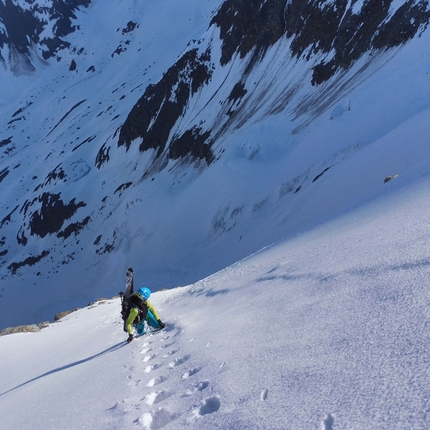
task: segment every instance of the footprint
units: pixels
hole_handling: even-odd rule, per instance
[[[155,358],[156,355],[154,354],[152,355],[148,355],[144,357],[142,361],[145,362],[147,362],[154,358]]]
[[[219,410],[221,404],[220,400],[218,396],[214,396],[212,397],[207,398],[202,402],[201,406],[193,411],[193,415],[196,417],[202,416],[216,412]]]
[[[149,347],[146,348],[142,349],[140,353],[143,354],[144,354],[151,351],[153,349]]]
[[[163,376],[158,376],[158,377],[151,379],[147,384],[148,387],[152,387],[158,385],[167,380],[167,377]]]
[[[191,357],[189,356],[183,356],[185,357],[178,358],[174,360],[174,361],[169,364],[169,367],[172,368],[176,367],[182,364],[187,361]]]
[[[148,366],[143,370],[147,373],[153,372],[152,371],[157,369],[162,365],[158,364],[153,364],[155,365]]]
[[[144,401],[149,405],[151,405],[159,403],[163,401],[172,395],[172,393],[166,390],[163,390],[159,392],[155,392],[151,393],[146,396],[145,395]]]
[[[168,343],[161,346],[160,347],[159,349],[165,349],[175,344],[173,343],[175,342],[170,342],[172,343]]]
[[[135,387],[139,386],[142,382],[142,380],[138,379],[140,380],[133,381],[128,383],[127,385],[130,386],[135,386]]]
[[[260,399],[263,401],[265,401],[267,399],[268,395],[268,389],[263,389],[260,395]]]
[[[201,368],[193,368],[191,369],[182,375],[182,379],[186,379],[195,374],[201,370]]]
[[[127,385],[130,386],[137,386],[141,384],[142,380],[140,379],[135,380],[133,375],[129,375],[125,378],[128,380]]]
[[[196,386],[196,387],[198,391],[202,391],[208,387],[209,385],[209,381],[203,381],[199,383]]]
[[[206,389],[209,385],[209,381],[203,381],[199,383],[194,385],[191,389],[186,392],[182,397],[186,397],[189,396],[198,391],[202,391]]]
[[[124,412],[128,412],[137,410],[139,409],[139,405],[134,402],[134,401],[130,399],[126,399],[119,402],[116,402],[115,405],[108,409],[108,411],[122,415]]]
[[[176,337],[178,336],[186,330],[178,329],[177,332],[172,336]]]
[[[167,336],[163,336],[160,340],[160,341],[164,341],[169,339],[170,337],[168,334]]]
[[[162,357],[167,357],[172,355],[176,353],[177,352],[179,351],[176,349],[169,351]]]
[[[176,417],[170,413],[166,408],[160,408],[150,413],[146,413],[141,416],[138,421],[142,425],[143,425],[145,429],[150,430],[156,430],[160,429],[164,427],[174,420]]]

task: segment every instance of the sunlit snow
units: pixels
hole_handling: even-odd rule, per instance
[[[15,334],[0,338],[0,417],[2,429],[30,428],[35,429],[162,429],[311,429],[396,428],[425,429],[430,425],[428,414],[429,382],[429,284],[430,279],[429,238],[430,186],[428,180],[430,165],[426,162],[389,183],[348,211],[302,234],[273,245],[195,284],[152,294],[153,302],[168,326],[165,331],[140,337],[127,345],[119,313],[119,299],[107,300],[75,312],[38,333]]]
[[[401,47],[358,60],[347,74],[333,78],[326,107],[318,112],[312,102],[313,86],[300,80],[307,62],[282,56],[285,40],[272,47],[252,77],[266,90],[253,120],[223,136],[223,156],[204,171],[173,163],[151,180],[141,181],[153,153],[140,154],[136,143],[128,152],[116,146],[115,133],[148,84],[156,83],[190,43],[197,45],[216,35],[216,30],[207,31],[209,19],[221,1],[186,1],[186,8],[179,2],[161,2],[117,2],[122,7],[113,15],[103,1],[94,1],[91,9],[79,12],[82,35],[74,36],[76,46],[87,46],[74,75],[67,70],[72,59],[65,53],[57,68],[41,64],[35,75],[15,77],[4,71],[6,84],[0,87],[0,106],[5,126],[1,139],[13,138],[21,145],[1,154],[0,172],[9,172],[1,184],[1,208],[5,216],[34,198],[34,188],[44,183],[47,190],[88,202],[74,222],[91,215],[93,224],[79,236],[79,245],[65,241],[38,266],[39,274],[24,270],[11,277],[6,267],[15,255],[41,253],[48,242],[30,237],[26,251],[15,239],[20,227],[4,219],[0,241],[12,237],[2,270],[0,327],[42,321],[77,305],[82,308],[37,333],[21,333],[0,337],[0,429],[19,429],[244,429],[272,430],[401,429],[426,430],[430,427],[429,333],[430,221],[430,30]],[[120,316],[119,299],[111,296],[124,288],[126,267],[135,268],[136,284],[153,288],[153,303],[169,328],[126,344]],[[268,115],[269,110],[283,99],[269,83],[289,77],[303,83],[294,97],[307,102],[307,111],[292,122],[289,109]],[[188,121],[194,111],[215,123],[216,111],[202,111],[210,92],[193,99]],[[99,171],[93,162],[104,141],[112,145],[112,162]],[[115,252],[97,255],[95,243],[98,236],[117,237]],[[71,183],[50,185],[46,177],[61,161]],[[141,28],[126,46],[120,30],[133,15]],[[226,72],[218,68],[210,84],[215,94]],[[116,190],[131,177],[137,187],[129,194]],[[99,297],[109,298],[87,307],[83,306]],[[231,80],[241,65],[231,64]],[[26,120],[12,117],[20,108]],[[127,50],[111,56],[120,45]],[[159,31],[159,19],[169,31]]]

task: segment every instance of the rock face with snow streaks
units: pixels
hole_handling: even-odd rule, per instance
[[[169,69],[158,83],[149,87],[130,113],[121,129],[118,144],[129,147],[134,139],[140,139],[140,151],[156,149],[156,161],[164,153],[164,163],[157,163],[158,169],[166,167],[168,159],[191,156],[211,162],[216,157],[210,147],[232,126],[234,116],[241,110],[249,110],[253,100],[262,97],[258,89],[248,94],[248,102],[227,111],[228,102],[218,107],[214,106],[224,118],[221,123],[201,125],[206,121],[201,119],[186,130],[178,130],[177,124],[182,120],[192,97],[198,92],[209,92],[208,99],[215,95],[221,88],[210,86],[211,68],[222,66],[227,76],[229,64],[238,59],[245,61],[240,82],[226,79],[221,85],[229,88],[231,98],[241,88],[241,98],[247,93],[246,82],[248,76],[262,63],[269,48],[283,39],[289,41],[289,49],[282,53],[287,57],[307,60],[312,73],[310,79],[313,86],[319,85],[330,80],[338,73],[344,73],[361,57],[398,46],[405,43],[427,27],[430,17],[427,1],[407,1],[395,10],[396,1],[362,0],[305,1],[301,0],[226,0],[210,22],[210,26],[218,28],[221,41],[221,52],[218,60],[214,58],[212,44],[206,45],[201,54],[194,48],[188,51]],[[275,83],[282,93],[284,85],[292,85],[287,79]],[[288,103],[288,98],[283,104],[283,109]],[[273,106],[276,111],[280,108]]]
[[[202,158],[209,162],[213,159],[210,149],[209,133],[200,134],[198,129],[187,130],[180,136],[174,136],[169,140],[170,132],[175,124],[181,117],[190,98],[200,90],[211,78],[210,52],[199,54],[196,48],[185,53],[183,57],[167,71],[160,82],[147,88],[145,93],[131,111],[120,132],[118,146],[125,145],[128,149],[134,139],[141,138],[140,150],[145,151],[149,149],[156,149],[156,160],[162,155],[167,145],[171,143],[168,153],[169,158],[176,159],[189,154],[196,158]]]
[[[70,48],[71,44],[63,38],[74,32],[78,25],[71,22],[76,19],[75,12],[79,7],[87,7],[92,0],[75,0],[71,1],[57,0],[38,2],[4,0],[0,2],[0,62],[9,67],[17,75],[34,71],[37,65],[33,64],[39,53],[44,61],[55,56],[60,50]],[[51,26],[52,34],[46,32]]]

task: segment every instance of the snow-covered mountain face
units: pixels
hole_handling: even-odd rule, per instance
[[[101,295],[111,295],[122,289],[125,267],[134,266],[138,281],[155,289],[193,282],[285,236],[297,232],[380,188],[385,176],[396,173],[396,156],[365,159],[366,149],[430,106],[429,1],[378,1],[230,0],[96,1],[24,1],[0,0],[0,61],[2,65],[0,159],[0,269],[1,275],[0,326],[51,319],[60,309],[83,305]],[[410,142],[409,166],[430,155],[420,142]],[[345,179],[341,184],[330,181],[330,170]]]
[[[70,1],[50,0],[45,1],[23,0],[1,0],[0,7],[1,26],[0,31],[0,62],[17,75],[34,72],[38,65],[39,61],[47,60],[58,55],[60,51],[71,47],[71,43],[64,38],[79,28],[79,24],[73,24],[72,20],[76,22],[75,11],[82,7],[88,7],[90,0],[74,0]]]

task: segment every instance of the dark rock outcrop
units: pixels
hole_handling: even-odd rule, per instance
[[[48,234],[56,233],[62,228],[64,221],[72,217],[79,208],[87,205],[83,202],[76,203],[74,198],[67,205],[62,201],[59,194],[44,193],[37,199],[41,204],[40,210],[32,213],[30,221],[30,229],[31,235],[36,235],[43,238]]]
[[[161,156],[169,143],[169,136],[173,127],[184,111],[187,104],[192,96],[210,80],[212,73],[210,61],[210,53],[206,52],[199,55],[198,50],[194,49],[187,52],[169,69],[158,83],[147,88],[144,94],[131,111],[121,129],[117,146],[125,145],[128,150],[132,141],[141,138],[140,150],[145,151],[149,149],[156,149],[156,159]],[[201,145],[205,139],[199,138],[189,143],[188,150],[179,153],[176,149],[172,149],[175,156],[190,154],[195,155],[202,151],[193,145]],[[206,142],[207,147],[202,152],[208,152],[210,144]],[[199,133],[201,137],[208,135]],[[205,159],[212,158],[205,155]]]
[[[15,274],[21,267],[28,266],[32,266],[34,265],[44,258],[50,254],[50,251],[46,250],[39,255],[35,256],[31,256],[22,261],[18,262],[14,262],[9,265],[8,268],[11,272],[13,274]]]

